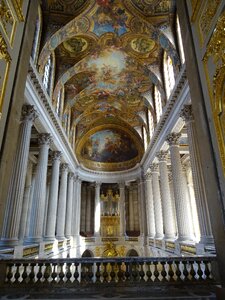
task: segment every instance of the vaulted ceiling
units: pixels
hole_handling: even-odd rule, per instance
[[[175,46],[173,31],[175,16],[175,8],[174,1],[144,0],[50,0],[42,1],[43,23],[41,46],[39,61],[40,71],[44,66],[50,54],[54,56],[55,62],[55,77],[52,97],[55,102],[60,91],[64,92],[64,114],[71,109],[71,128],[76,127],[76,154],[81,163],[88,168],[111,171],[131,168],[140,161],[144,151],[142,131],[146,131],[148,137],[147,114],[147,108],[154,114],[154,108],[150,98],[145,95],[153,95],[153,86],[157,85],[163,97],[164,93],[162,74],[162,62],[164,49],[170,55],[175,66],[179,64],[179,60]]]

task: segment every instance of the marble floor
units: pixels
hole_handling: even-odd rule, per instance
[[[39,288],[31,289],[27,287],[23,288],[6,288],[0,290],[0,300],[17,299],[73,299],[80,300],[103,299],[121,299],[126,300],[130,299],[151,300],[155,299],[156,300],[186,300],[190,299],[197,300],[215,300],[216,296],[215,287],[211,287],[206,285],[202,286],[195,285],[185,286],[186,287],[178,286],[154,286],[142,287],[138,286],[126,287],[105,287],[85,288],[76,288],[72,287],[68,288],[62,286],[55,288],[44,286],[46,287],[40,286]]]

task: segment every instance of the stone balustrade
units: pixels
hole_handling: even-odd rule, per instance
[[[87,286],[97,284],[101,285],[108,284],[122,285],[122,286],[136,283],[145,284],[173,284],[186,283],[215,284],[216,282],[212,270],[212,265],[216,263],[216,257],[183,257],[149,258],[132,257],[128,258],[77,258],[63,259],[9,260],[0,260],[0,286],[7,287],[8,285],[13,286],[25,286],[29,284],[29,287],[47,284],[52,284],[57,286],[58,284]]]

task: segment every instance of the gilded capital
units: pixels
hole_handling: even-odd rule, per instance
[[[190,105],[184,105],[183,109],[181,110],[180,117],[186,122],[192,121],[194,120],[192,110],[192,106]]]
[[[52,161],[53,161],[59,160],[59,162],[62,156],[62,153],[59,151],[53,151],[52,154]]]
[[[41,133],[40,135],[39,133],[38,141],[39,145],[48,145],[49,145],[49,147],[52,142],[52,138],[50,133]]]
[[[170,146],[175,145],[179,145],[179,140],[181,136],[181,134],[179,133],[169,133],[171,134],[167,135],[166,140],[167,142]]]
[[[167,161],[168,155],[168,151],[164,151],[162,150],[158,152],[156,153],[158,154],[156,154],[159,161],[162,162],[164,161],[165,163]]]
[[[22,110],[21,117],[21,121],[23,122],[30,121],[34,122],[34,121],[38,116],[38,114],[34,106],[32,105],[23,105]]]

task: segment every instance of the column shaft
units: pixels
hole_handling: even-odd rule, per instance
[[[119,183],[120,196],[119,205],[120,221],[120,236],[125,236],[125,227],[126,229],[125,222],[125,184],[126,183],[123,182]]]
[[[147,218],[147,222],[148,236],[152,238],[154,238],[155,234],[155,227],[154,208],[153,198],[152,185],[152,181],[151,174],[149,173],[147,173],[146,178],[146,204]]]
[[[73,189],[74,179],[74,175],[73,173],[69,173],[68,183],[67,200],[66,215],[65,234],[67,238],[70,238],[72,233],[71,231],[72,221],[72,213]]]
[[[68,164],[62,164],[61,171],[61,176],[60,187],[58,205],[57,217],[56,228],[56,235],[57,239],[64,239],[65,237],[65,220],[66,214],[67,194],[67,186],[68,168]]]
[[[129,188],[129,231],[134,231],[134,213],[133,204],[134,206],[133,199],[133,188],[131,185]]]
[[[20,128],[17,147],[17,150],[13,167],[12,171],[12,175],[8,191],[5,216],[4,220],[2,233],[1,244],[17,245],[19,240],[19,228],[21,216],[23,201],[24,189],[26,176],[28,161],[29,150],[31,131],[32,126],[37,114],[33,106],[25,105],[22,110],[22,122]]]
[[[100,183],[96,183],[95,188],[95,222],[94,235],[96,236],[100,236],[100,215],[101,213],[100,208],[101,210],[100,203],[100,188],[101,184]]]

